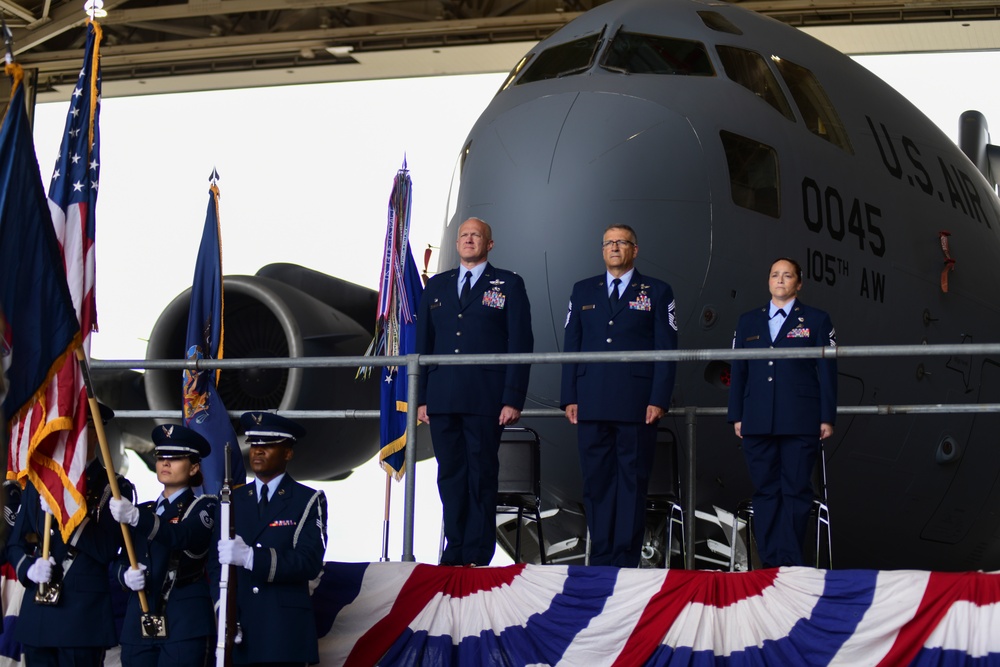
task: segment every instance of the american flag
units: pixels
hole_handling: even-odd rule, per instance
[[[1000,665],[1000,574],[977,572],[948,573],[919,571],[821,570],[801,567],[753,571],[745,573],[600,567],[515,565],[502,568],[459,568],[408,563],[328,564],[315,596],[322,665],[409,665],[522,667],[548,665],[599,667],[728,666],[799,666]]]
[[[48,192],[49,206],[53,224],[63,255],[69,289],[83,337],[83,349],[89,360],[90,333],[97,330],[95,290],[95,211],[99,182],[99,133],[100,75],[98,50],[101,37],[100,27],[90,20],[83,64],[71,100],[63,137]],[[20,479],[29,478],[45,498],[59,523],[63,539],[68,541],[73,530],[86,516],[85,468],[87,461],[87,416],[89,408],[81,369],[77,363],[66,363],[48,386],[44,402],[39,402],[12,425],[9,468]]]

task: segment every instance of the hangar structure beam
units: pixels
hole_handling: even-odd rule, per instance
[[[182,3],[159,0],[104,0],[102,63],[104,82],[158,82],[145,92],[212,88],[215,83],[171,84],[162,80],[223,73],[240,75],[232,80],[246,86],[279,83],[274,72],[298,72],[323,67],[305,78],[312,81],[412,75],[408,70],[376,69],[374,74],[356,66],[342,77],[332,66],[383,63],[387,54],[396,54],[396,61],[421,60],[419,55],[399,52],[431,49],[436,55],[452,47],[520,44],[520,53],[583,12],[607,0],[191,0]],[[814,33],[831,30],[834,47],[849,53],[893,51],[892,40],[882,36],[852,41],[843,35],[874,27],[889,30],[909,27],[921,30],[920,37],[897,41],[909,50],[935,51],[986,48],[1000,43],[1000,4],[983,0],[937,0],[931,3],[902,0],[732,0],[737,4]],[[13,30],[15,53],[19,62],[36,73],[40,95],[74,82],[82,55],[85,15],[82,0],[0,0],[0,11]],[[462,71],[499,71],[516,62],[503,50],[504,66],[472,64]],[[426,74],[455,73],[454,66],[428,64]],[[224,83],[218,87],[234,87],[237,83]],[[946,40],[934,36],[948,33]]]

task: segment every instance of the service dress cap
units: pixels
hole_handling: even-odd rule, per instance
[[[189,428],[175,424],[166,424],[155,427],[151,433],[155,448],[154,454],[158,458],[180,458],[191,457],[199,459],[206,457],[210,452],[210,444],[201,434]]]
[[[245,413],[241,416],[240,421],[246,436],[246,444],[250,446],[265,446],[281,444],[287,446],[293,446],[296,440],[301,438],[307,433],[304,428],[292,420],[270,412],[255,411]]]

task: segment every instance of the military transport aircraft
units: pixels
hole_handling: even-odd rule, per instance
[[[668,280],[675,290],[681,348],[729,348],[738,314],[767,302],[766,271],[776,256],[796,257],[805,269],[802,299],[832,313],[841,345],[992,342],[1000,330],[1000,213],[984,118],[974,113],[963,117],[962,151],[900,94],[849,58],[787,25],[725,2],[686,0],[615,0],[585,13],[537,45],[522,58],[470,133],[460,157],[439,258],[441,268],[457,264],[453,241],[458,223],[473,215],[489,221],[499,242],[490,261],[523,274],[531,297],[536,352],[559,351],[571,284],[602,270],[599,241],[609,222],[626,222],[639,232],[638,270]],[[826,449],[837,567],[1000,570],[1000,416],[990,414],[842,416]],[[375,293],[301,268],[279,265],[227,282],[227,332],[249,331],[244,345],[227,336],[227,357],[360,354],[369,341]],[[841,360],[839,405],[1000,402],[1000,359],[967,356]],[[311,408],[309,382],[345,389],[322,408],[375,408],[376,396],[359,394],[352,382],[311,371],[266,371],[224,374],[222,392],[229,408]],[[700,419],[698,429],[697,509],[733,508],[751,492],[733,428],[720,417]],[[543,437],[543,504],[563,510],[551,517],[554,536],[583,525],[568,519],[579,506],[580,486],[574,431],[563,419],[530,420]],[[674,406],[725,406],[729,364],[719,360],[679,363]],[[335,443],[357,442],[359,451],[310,453],[308,465],[330,479],[345,474],[373,453],[378,429],[341,422]],[[167,308],[151,335],[148,358],[178,358],[187,310],[184,293]],[[526,408],[559,408],[559,366],[535,365]],[[167,374],[164,386],[151,371],[144,391],[153,409],[179,408],[176,374]],[[684,418],[668,417],[662,425],[683,438]]]

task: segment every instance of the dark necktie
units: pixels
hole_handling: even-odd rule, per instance
[[[471,278],[472,276],[470,271],[466,271],[464,278],[464,283],[461,291],[460,300],[463,305],[467,303],[469,299],[471,290]]]
[[[612,282],[612,289],[609,296],[609,302],[612,308],[613,308],[618,304],[620,296],[619,293],[619,287],[621,283],[621,278],[615,278]]]
[[[779,316],[780,315],[783,319],[786,315],[786,314],[784,310],[780,308],[775,311],[774,315],[772,315],[772,319]]]
[[[259,512],[259,516],[262,517],[265,515],[268,507],[268,487],[265,483],[261,487],[260,499],[258,506]]]

